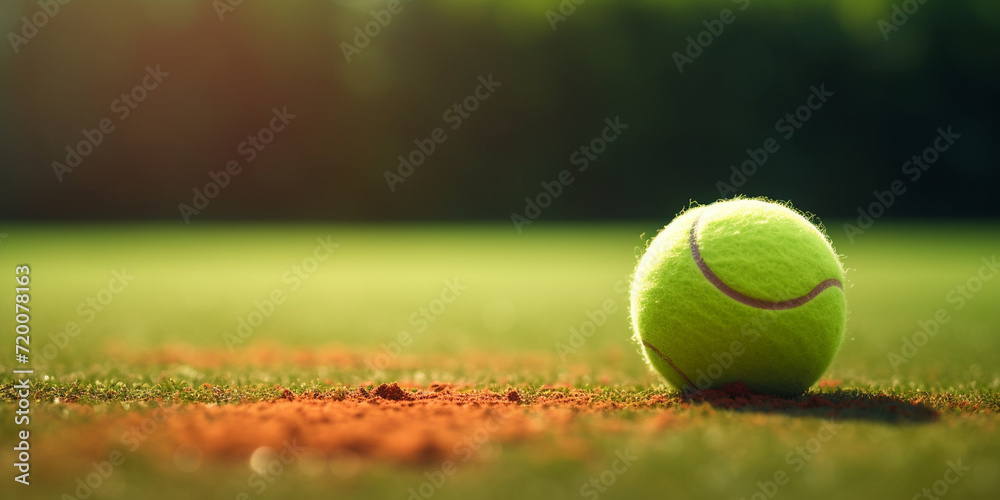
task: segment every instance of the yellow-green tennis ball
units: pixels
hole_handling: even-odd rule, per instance
[[[631,317],[635,340],[639,342],[648,364],[674,386],[687,391],[715,388],[734,382],[743,382],[751,391],[781,395],[798,395],[810,387],[830,365],[842,342],[846,319],[843,267],[827,236],[818,228],[790,207],[758,199],[735,199],[689,209],[666,226],[650,244],[637,267],[631,291]]]

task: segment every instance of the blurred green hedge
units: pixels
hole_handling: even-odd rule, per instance
[[[720,197],[720,181],[742,193],[788,199],[826,216],[850,216],[898,178],[911,187],[892,215],[999,215],[1000,205],[989,201],[999,176],[993,149],[999,138],[997,90],[1000,86],[1000,8],[996,1],[733,1],[507,2],[479,0],[336,2],[313,0],[247,3],[226,10],[207,2],[113,2],[69,4],[19,52],[0,55],[0,158],[3,162],[0,202],[3,218],[181,218],[177,209],[231,160],[241,160],[237,146],[266,123],[273,108],[286,107],[298,116],[199,216],[199,220],[240,218],[401,219],[477,219],[506,221],[568,168],[574,180],[543,213],[542,219],[666,218],[693,199],[707,201]],[[140,79],[148,64],[161,64],[172,76],[61,184],[50,165],[109,113],[108,104]],[[902,164],[934,143],[938,128],[951,126],[962,137],[916,182],[902,172]],[[618,118],[629,127],[581,172],[572,155],[601,135],[607,119]],[[447,133],[423,164],[390,189],[385,172],[399,176],[398,159],[425,145],[438,127]],[[815,86],[833,93],[790,137],[778,122],[807,102]],[[741,185],[731,171],[771,137],[779,147]],[[502,84],[472,112],[455,110],[489,74]],[[32,2],[23,2],[24,15],[39,9]],[[17,17],[4,22],[17,30]]]

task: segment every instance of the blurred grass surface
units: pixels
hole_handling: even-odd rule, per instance
[[[67,391],[96,394],[87,404],[141,397],[143,388],[198,387],[205,382],[254,390],[277,383],[295,389],[363,383],[366,376],[356,370],[287,364],[264,368],[127,365],[108,357],[108,348],[139,352],[177,345],[227,350],[223,337],[278,287],[288,297],[235,353],[269,344],[310,351],[327,348],[365,354],[376,352],[405,329],[415,338],[404,354],[419,369],[390,367],[381,375],[385,380],[446,381],[535,387],[556,382],[640,392],[660,383],[642,364],[630,340],[624,286],[645,240],[656,233],[656,224],[535,225],[519,235],[508,225],[209,225],[192,228],[150,225],[5,225],[6,238],[0,244],[0,266],[13,286],[13,266],[32,265],[32,320],[35,356],[68,321],[77,321],[83,330],[48,364],[40,394]],[[1000,247],[997,225],[944,223],[900,224],[880,222],[850,243],[838,223],[827,224],[849,270],[849,324],[843,349],[824,378],[838,380],[842,388],[919,397],[922,392],[985,395],[995,403],[1000,380],[1000,331],[995,304],[1000,303],[1000,280],[989,280],[957,311],[948,293],[969,281]],[[642,458],[609,489],[608,497],[646,497],[666,491],[683,498],[748,498],[778,468],[788,469],[785,454],[815,436],[823,422],[817,418],[741,412],[700,413],[696,408],[682,424],[654,436],[629,428],[608,434],[597,426],[581,435],[588,452],[570,457],[546,452],[546,442],[504,446],[502,454],[465,467],[436,493],[436,498],[510,498],[577,498],[584,482],[610,466],[616,452],[627,448]],[[780,492],[777,498],[909,498],[944,475],[947,460],[960,460],[974,468],[955,488],[961,498],[995,498],[1000,471],[995,414],[945,414],[936,422],[895,424],[851,420]],[[104,498],[181,498],[186,492],[201,491],[198,498],[234,498],[237,491],[249,491],[245,464],[207,463],[195,474],[165,471],[162,463],[138,456],[123,467],[122,481],[100,491]],[[352,477],[307,477],[296,469],[279,478],[259,498],[308,497],[403,498],[424,480],[422,470],[375,465]],[[943,307],[952,319],[908,362],[894,370],[886,356]],[[563,363],[555,347],[609,298],[619,307],[593,337]],[[295,291],[281,276],[311,255],[320,237],[341,245]],[[115,269],[135,277],[89,324],[77,308],[106,287]],[[468,287],[422,331],[410,323],[410,316],[440,296],[448,279]],[[75,475],[32,486],[26,498],[52,497],[69,490]],[[513,359],[504,373],[462,364],[463,355]],[[11,403],[1,409],[4,449],[13,429]],[[9,388],[12,365],[9,346],[0,362],[0,382]],[[49,416],[64,414],[59,405],[38,401],[35,410]],[[452,366],[420,366],[443,358],[456,360]],[[0,291],[0,301],[12,302],[12,285]]]
[[[633,352],[627,314],[627,282],[645,241],[658,230],[654,224],[528,227],[521,236],[508,226],[320,226],[219,225],[196,228],[145,226],[11,226],[2,248],[2,270],[24,263],[32,265],[32,315],[35,349],[41,349],[71,320],[84,331],[51,364],[55,372],[103,361],[108,344],[140,349],[181,344],[226,348],[225,334],[235,334],[241,318],[245,319],[278,288],[286,298],[237,350],[260,343],[310,348],[326,346],[365,351],[393,341],[402,330],[414,335],[406,354],[460,354],[465,351],[534,353],[559,359],[555,344],[568,342],[571,327],[578,327],[609,298],[618,308],[578,352],[580,361],[598,360],[608,352]],[[850,317],[845,343],[828,376],[883,384],[916,382],[948,385],[991,382],[998,374],[995,353],[1000,352],[1000,336],[995,307],[1000,301],[1000,280],[986,281],[960,311],[948,294],[974,277],[984,262],[1000,250],[1000,233],[995,225],[880,224],[848,243],[838,223],[828,227],[848,269]],[[952,319],[897,374],[886,357],[901,348],[901,338],[919,330],[918,320],[929,320],[943,307]],[[119,270],[135,277],[100,313],[80,314]],[[312,256],[318,237],[341,245],[295,289],[294,268]],[[425,324],[420,316],[446,288],[449,280],[468,288]],[[628,355],[620,368],[632,375],[645,371],[636,357]],[[12,300],[11,289],[4,289],[3,299]]]

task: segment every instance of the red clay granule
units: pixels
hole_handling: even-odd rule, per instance
[[[511,402],[518,403],[521,401],[521,397],[519,393],[515,390],[509,390],[506,396],[506,399]]]
[[[402,390],[396,382],[394,382],[390,385],[383,383],[377,387],[374,392],[375,395],[384,399],[395,401],[408,400],[412,399],[406,392]]]

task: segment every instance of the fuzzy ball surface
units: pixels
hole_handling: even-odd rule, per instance
[[[653,239],[638,264],[631,290],[631,318],[634,335],[649,365],[675,387],[688,391],[714,388],[740,381],[752,391],[787,396],[800,394],[816,382],[830,364],[842,344],[846,320],[845,282],[844,269],[826,234],[791,207],[760,199],[735,199],[692,208],[679,215]]]

